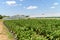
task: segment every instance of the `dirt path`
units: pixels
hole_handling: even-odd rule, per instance
[[[0,40],[11,40],[13,39],[9,39],[7,32],[8,34],[8,31],[5,27],[2,20],[1,22],[0,20]]]

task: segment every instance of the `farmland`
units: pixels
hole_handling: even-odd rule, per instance
[[[4,23],[11,33],[13,33],[13,36],[14,34],[15,39],[20,40],[60,40],[60,18],[59,20],[55,19],[20,19],[18,20],[5,20]]]

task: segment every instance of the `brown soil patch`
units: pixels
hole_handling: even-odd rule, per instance
[[[7,30],[3,28],[5,27],[2,20],[1,22],[0,20],[0,40],[12,40],[10,39],[9,38],[7,32]]]

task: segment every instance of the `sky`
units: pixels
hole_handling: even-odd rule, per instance
[[[28,15],[32,17],[40,17],[44,16],[42,17],[55,16],[60,16],[60,0],[0,0],[0,14],[3,15],[10,15],[8,16],[17,15]]]

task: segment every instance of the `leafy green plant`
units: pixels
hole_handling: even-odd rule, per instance
[[[4,23],[10,31],[11,32],[14,34],[16,39],[19,40],[60,40],[60,20],[54,19],[21,19],[19,20],[5,20]]]

